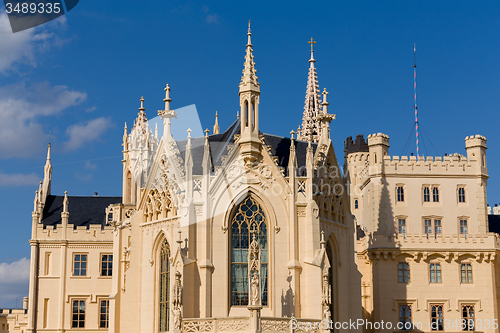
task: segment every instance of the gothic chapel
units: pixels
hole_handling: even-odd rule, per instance
[[[361,298],[361,276],[355,263],[355,225],[341,177],[338,166],[330,136],[330,121],[336,117],[329,113],[326,88],[321,101],[312,48],[303,122],[297,133],[291,131],[291,138],[263,133],[259,130],[259,103],[261,88],[257,78],[249,27],[243,73],[239,87],[240,116],[225,132],[220,132],[217,122],[211,135],[206,131],[205,137],[192,138],[189,129],[185,138],[173,138],[170,128],[175,125],[176,111],[171,109],[170,86],[166,86],[165,109],[157,112],[163,121],[163,135],[149,127],[142,98],[138,115],[130,132],[125,125],[123,140],[123,197],[84,197],[52,195],[50,189],[52,171],[49,148],[44,180],[35,196],[32,231],[28,332],[64,332],[68,331],[141,333],[168,332],[290,332],[290,320],[319,323],[323,319],[343,322],[362,317]]]

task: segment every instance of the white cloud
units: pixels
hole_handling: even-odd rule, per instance
[[[27,87],[23,84],[17,84],[6,86],[0,88],[0,128],[0,156],[4,158],[13,157],[27,157],[36,152],[42,151],[47,141],[47,136],[44,132],[42,126],[39,122],[40,117],[56,115],[60,113],[66,108],[77,105],[84,101],[87,97],[86,93],[71,90],[66,86],[61,85],[57,86],[52,86],[46,82],[42,82]]]
[[[64,145],[65,150],[68,151],[77,149],[84,145],[85,143],[94,141],[100,138],[101,135],[108,129],[113,126],[110,118],[100,117],[83,124],[76,124],[69,127],[66,131],[66,133],[69,137],[69,139]]]
[[[97,165],[97,163],[92,164],[90,161],[86,161],[85,165],[83,166],[87,169],[92,169],[92,170],[96,169]]]
[[[30,262],[28,258],[24,258],[11,263],[0,263],[0,307],[11,308],[16,306],[16,299],[17,301],[17,307],[22,307],[22,301],[23,297],[28,296]]]
[[[36,185],[40,182],[40,177],[34,173],[28,174],[10,174],[0,173],[0,187],[4,187],[27,186]]]
[[[30,260],[26,258],[23,258],[10,264],[6,263],[0,263],[0,283],[5,284],[14,284],[21,281],[29,281]]]
[[[219,24],[220,22],[220,16],[216,14],[210,15],[209,13],[206,17],[206,19],[207,23],[212,24]]]
[[[36,67],[37,63],[35,55],[48,49],[52,45],[60,46],[63,42],[56,34],[47,31],[66,27],[66,18],[63,16],[40,27],[30,29],[16,33],[12,33],[8,17],[6,13],[0,13],[0,73],[6,74],[10,70],[15,70],[19,64],[23,64]]]

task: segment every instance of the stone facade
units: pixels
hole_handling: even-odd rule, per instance
[[[45,178],[35,196],[31,245],[32,251],[28,332],[59,332],[84,330],[88,332],[251,332],[290,332],[292,319],[298,324],[295,331],[320,332],[319,322],[324,319],[345,322],[362,316],[360,278],[355,261],[356,229],[349,207],[348,194],[333,191],[343,186],[341,175],[334,176],[324,171],[339,167],[328,131],[333,116],[327,111],[326,90],[317,118],[317,137],[304,141],[296,140],[292,130],[291,139],[259,132],[259,107],[260,87],[257,78],[249,28],[243,75],[239,86],[240,116],[224,133],[219,133],[218,123],[214,134],[192,139],[188,129],[186,139],[173,138],[170,130],[175,124],[176,111],[171,109],[170,86],[165,87],[165,109],[157,112],[163,120],[163,136],[149,128],[142,98],[138,116],[130,133],[125,125],[123,140],[123,194],[122,198],[54,196],[50,192],[51,173],[50,146],[45,171]]]
[[[472,314],[476,320],[476,331],[497,332],[494,322],[498,320],[498,293],[497,286],[500,276],[496,263],[500,244],[499,234],[489,232],[486,199],[486,189],[488,174],[486,159],[486,139],[479,135],[465,137],[466,156],[459,154],[443,157],[389,156],[389,136],[379,133],[368,136],[366,142],[361,135],[354,141],[349,137],[345,143],[345,162],[350,195],[350,206],[359,227],[364,231],[359,234],[357,248],[357,263],[362,276],[362,293],[365,318],[373,322],[388,321],[396,324],[409,314],[413,323],[424,326],[414,328],[423,331],[432,331],[431,322],[438,331],[442,320],[445,331],[462,331],[460,321],[467,317],[464,313]],[[409,311],[403,312],[401,307]]]

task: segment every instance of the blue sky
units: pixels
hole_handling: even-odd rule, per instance
[[[0,288],[12,290],[9,295],[0,297],[0,307],[15,306],[27,292],[26,258],[30,255],[29,241],[34,192],[42,178],[47,144],[50,138],[53,149],[52,193],[60,195],[67,190],[70,195],[121,195],[121,144],[124,123],[132,124],[138,111],[140,97],[144,96],[147,116],[151,119],[163,105],[165,83],[170,83],[173,109],[195,104],[203,127],[212,128],[216,109],[222,130],[234,121],[239,107],[238,90],[245,50],[247,21],[251,19],[255,60],[261,88],[260,117],[261,131],[286,136],[301,123],[308,66],[310,37],[316,40],[315,53],[320,89],[327,88],[331,112],[337,114],[331,133],[339,161],[343,161],[343,142],[347,136],[382,132],[390,135],[390,155],[401,155],[413,124],[413,44],[417,43],[418,101],[422,134],[427,152],[421,144],[421,151],[428,156],[457,152],[465,154],[464,137],[473,134],[487,136],[489,174],[488,203],[500,202],[499,178],[500,142],[497,113],[499,92],[500,3],[496,1],[365,1],[285,2],[253,1],[251,6],[238,1],[82,1],[62,19],[20,33],[12,34],[4,11],[0,6],[0,204],[2,214],[0,221]],[[406,154],[416,151],[413,136]]]

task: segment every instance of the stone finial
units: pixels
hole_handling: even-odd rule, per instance
[[[179,249],[181,247],[182,241],[182,232],[179,228],[178,231],[178,240],[176,241],[178,245]]]
[[[209,132],[208,128],[203,132],[205,133],[205,137],[208,138],[208,134],[210,131]]]
[[[218,114],[216,110],[215,119],[215,123],[213,127],[213,134],[219,134],[219,129],[218,118]]]
[[[192,131],[189,127],[187,130],[188,135],[187,136],[188,139],[191,139],[191,133]]]
[[[294,140],[294,135],[296,132],[292,130],[293,131],[290,131],[291,136],[291,140]]]
[[[324,231],[321,231],[320,247],[322,249],[326,248],[325,247],[326,241],[325,243],[324,235]]]
[[[63,201],[63,212],[69,212],[68,210],[68,206],[69,202],[67,194],[69,193],[66,191],[65,190],[65,195]]]

